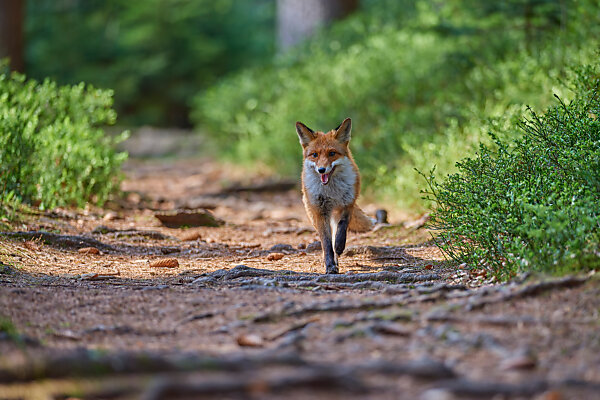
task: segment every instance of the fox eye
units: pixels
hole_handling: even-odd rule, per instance
[[[317,156],[319,155],[315,152],[316,153],[312,153],[312,157],[315,158],[319,157]]]
[[[329,154],[330,158],[331,157],[336,155],[336,152],[334,151],[330,151]]]

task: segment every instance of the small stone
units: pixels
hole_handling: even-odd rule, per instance
[[[306,252],[313,252],[318,251],[322,249],[320,241],[315,241],[311,243],[306,247]]]
[[[532,355],[530,351],[525,350],[518,353],[503,360],[500,365],[501,369],[506,370],[529,370],[533,369],[537,366],[537,362],[536,358]]]
[[[215,217],[209,210],[196,209],[198,210],[178,210],[166,212],[155,212],[154,216],[160,220],[163,225],[172,228],[178,228],[182,226],[204,226],[217,227],[223,225],[223,221]]]
[[[411,336],[411,330],[397,323],[383,321],[377,323],[372,326],[373,331],[382,334],[394,336]]]
[[[263,339],[259,335],[253,334],[242,334],[237,337],[237,342],[239,346],[248,347],[262,347],[264,343]]]
[[[285,255],[282,253],[272,253],[267,256],[267,260],[272,261],[276,261],[282,259]]]
[[[279,243],[272,246],[269,250],[271,252],[293,252],[294,250],[293,246],[292,246],[288,244]]]
[[[420,400],[456,400],[456,397],[450,391],[443,389],[435,388],[427,390],[420,395]]]
[[[201,239],[201,234],[197,231],[185,231],[180,237],[181,240],[184,241],[194,241],[200,239]]]

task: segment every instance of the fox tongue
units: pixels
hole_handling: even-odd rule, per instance
[[[321,174],[321,180],[323,184],[327,184],[329,179],[329,175],[331,174],[327,173],[325,174]]]

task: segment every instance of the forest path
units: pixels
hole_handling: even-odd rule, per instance
[[[391,215],[391,224],[367,233],[350,235],[347,251],[340,259],[341,275],[325,276],[315,231],[308,224],[295,182],[272,181],[258,173],[248,179],[246,172],[207,161],[185,160],[181,161],[131,161],[125,166],[127,199],[109,204],[106,209],[58,210],[28,217],[11,233],[0,236],[0,312],[4,327],[0,328],[0,398],[61,398],[75,395],[81,398],[292,398],[400,398],[412,399],[491,398],[592,398],[600,392],[600,343],[597,332],[600,320],[600,284],[595,276],[554,278],[522,277],[508,284],[496,285],[483,274],[446,263],[420,220],[400,222],[398,215]],[[154,215],[172,210],[208,210],[225,224],[217,227],[166,228]],[[364,209],[373,214],[376,205],[365,205]],[[83,253],[80,248],[97,248]]]

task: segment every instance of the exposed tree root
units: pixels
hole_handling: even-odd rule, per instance
[[[282,392],[300,388],[310,389],[312,391],[327,391],[365,393],[369,390],[359,377],[348,371],[339,371],[336,367],[326,368],[313,368],[295,370],[283,376],[276,377],[236,376],[236,378],[219,381],[192,382],[179,380],[164,380],[147,390],[141,398],[145,400],[154,400],[178,398],[194,398],[200,396],[210,396],[238,394],[261,394]]]
[[[541,380],[536,380],[517,383],[491,382],[482,382],[465,379],[455,379],[436,385],[436,388],[453,394],[462,398],[489,398],[497,396],[522,397],[531,397],[551,389],[576,389],[590,392],[590,394],[597,394],[600,390],[600,383],[581,380],[569,380],[569,379],[557,381]]]
[[[131,229],[122,230],[108,227],[101,225],[94,229],[91,233],[94,234],[105,234],[111,236],[115,238],[119,238],[137,236],[147,237],[148,238],[158,240],[178,240],[176,237],[164,234],[160,232],[156,231],[145,230]]]
[[[50,379],[78,377],[96,377],[115,374],[202,371],[222,371],[231,372],[248,370],[273,365],[282,365],[297,366],[307,364],[296,353],[283,353],[275,354],[269,351],[254,356],[236,355],[222,358],[186,353],[167,355],[147,352],[141,353],[125,352],[106,354],[88,349],[81,349],[72,351],[40,356],[36,354],[20,363],[0,364],[0,383],[32,381],[39,379]]]
[[[498,315],[470,317],[466,317],[447,313],[434,313],[425,317],[426,321],[441,322],[446,322],[472,324],[496,326],[502,326],[537,325],[545,325],[556,324],[554,325],[567,324],[581,325],[590,324],[597,324],[598,320],[593,318],[580,320],[544,319],[535,318],[530,316],[518,316]]]
[[[288,286],[318,286],[324,284],[337,284],[341,288],[354,288],[385,289],[388,285],[379,285],[375,282],[408,283],[441,279],[438,274],[401,273],[389,271],[383,271],[372,273],[340,274],[326,275],[319,274],[297,273],[292,271],[282,270],[277,271],[265,269],[250,268],[244,265],[239,265],[229,270],[221,269],[197,278],[191,283],[204,285],[217,284],[223,282],[234,283],[244,285],[274,285],[284,283]],[[262,280],[239,280],[247,277],[256,278],[262,278]]]
[[[70,249],[77,249],[85,247],[94,247],[104,251],[117,251],[118,249],[114,246],[103,243],[93,238],[80,235],[64,235],[41,231],[19,231],[15,232],[0,232],[0,236],[24,239],[29,240],[39,239],[49,245]]]
[[[535,296],[552,289],[563,288],[570,288],[578,286],[586,282],[589,277],[569,276],[559,278],[546,280],[520,286],[513,290],[505,286],[500,286],[492,288],[485,288],[476,292],[475,297],[466,301],[463,305],[467,310],[472,310],[481,308],[488,304],[498,303],[520,298]],[[479,294],[488,294],[492,289],[492,294],[499,293],[499,295],[490,297],[483,297]]]
[[[348,311],[367,310],[381,308],[386,308],[395,305],[404,305],[408,296],[397,296],[393,298],[382,300],[373,300],[352,302],[341,300],[334,300],[323,302],[316,302],[306,305],[288,308],[284,307],[281,310],[260,314],[252,318],[252,322],[257,323],[271,322],[288,317],[298,317],[307,314],[322,312],[339,312]]]
[[[297,322],[289,326],[277,331],[269,336],[268,340],[272,341],[282,337],[288,334],[302,329],[311,323],[318,321],[319,319],[318,317],[314,317],[303,321]]]
[[[222,358],[186,353],[174,355],[165,355],[146,352],[142,353],[126,352],[105,354],[89,350],[76,350],[61,354],[31,357],[20,364],[0,365],[0,383],[35,381],[41,379],[77,378],[86,377],[96,378],[118,374],[144,374],[153,373],[207,371],[233,373],[248,371],[255,371],[266,368],[283,366],[313,372],[317,371],[324,376],[335,377],[327,370],[346,375],[378,374],[389,375],[403,375],[434,380],[455,377],[454,371],[438,361],[426,359],[403,362],[375,361],[351,365],[322,363],[306,361],[294,352],[274,352],[270,350],[251,356],[243,354],[227,356]]]

